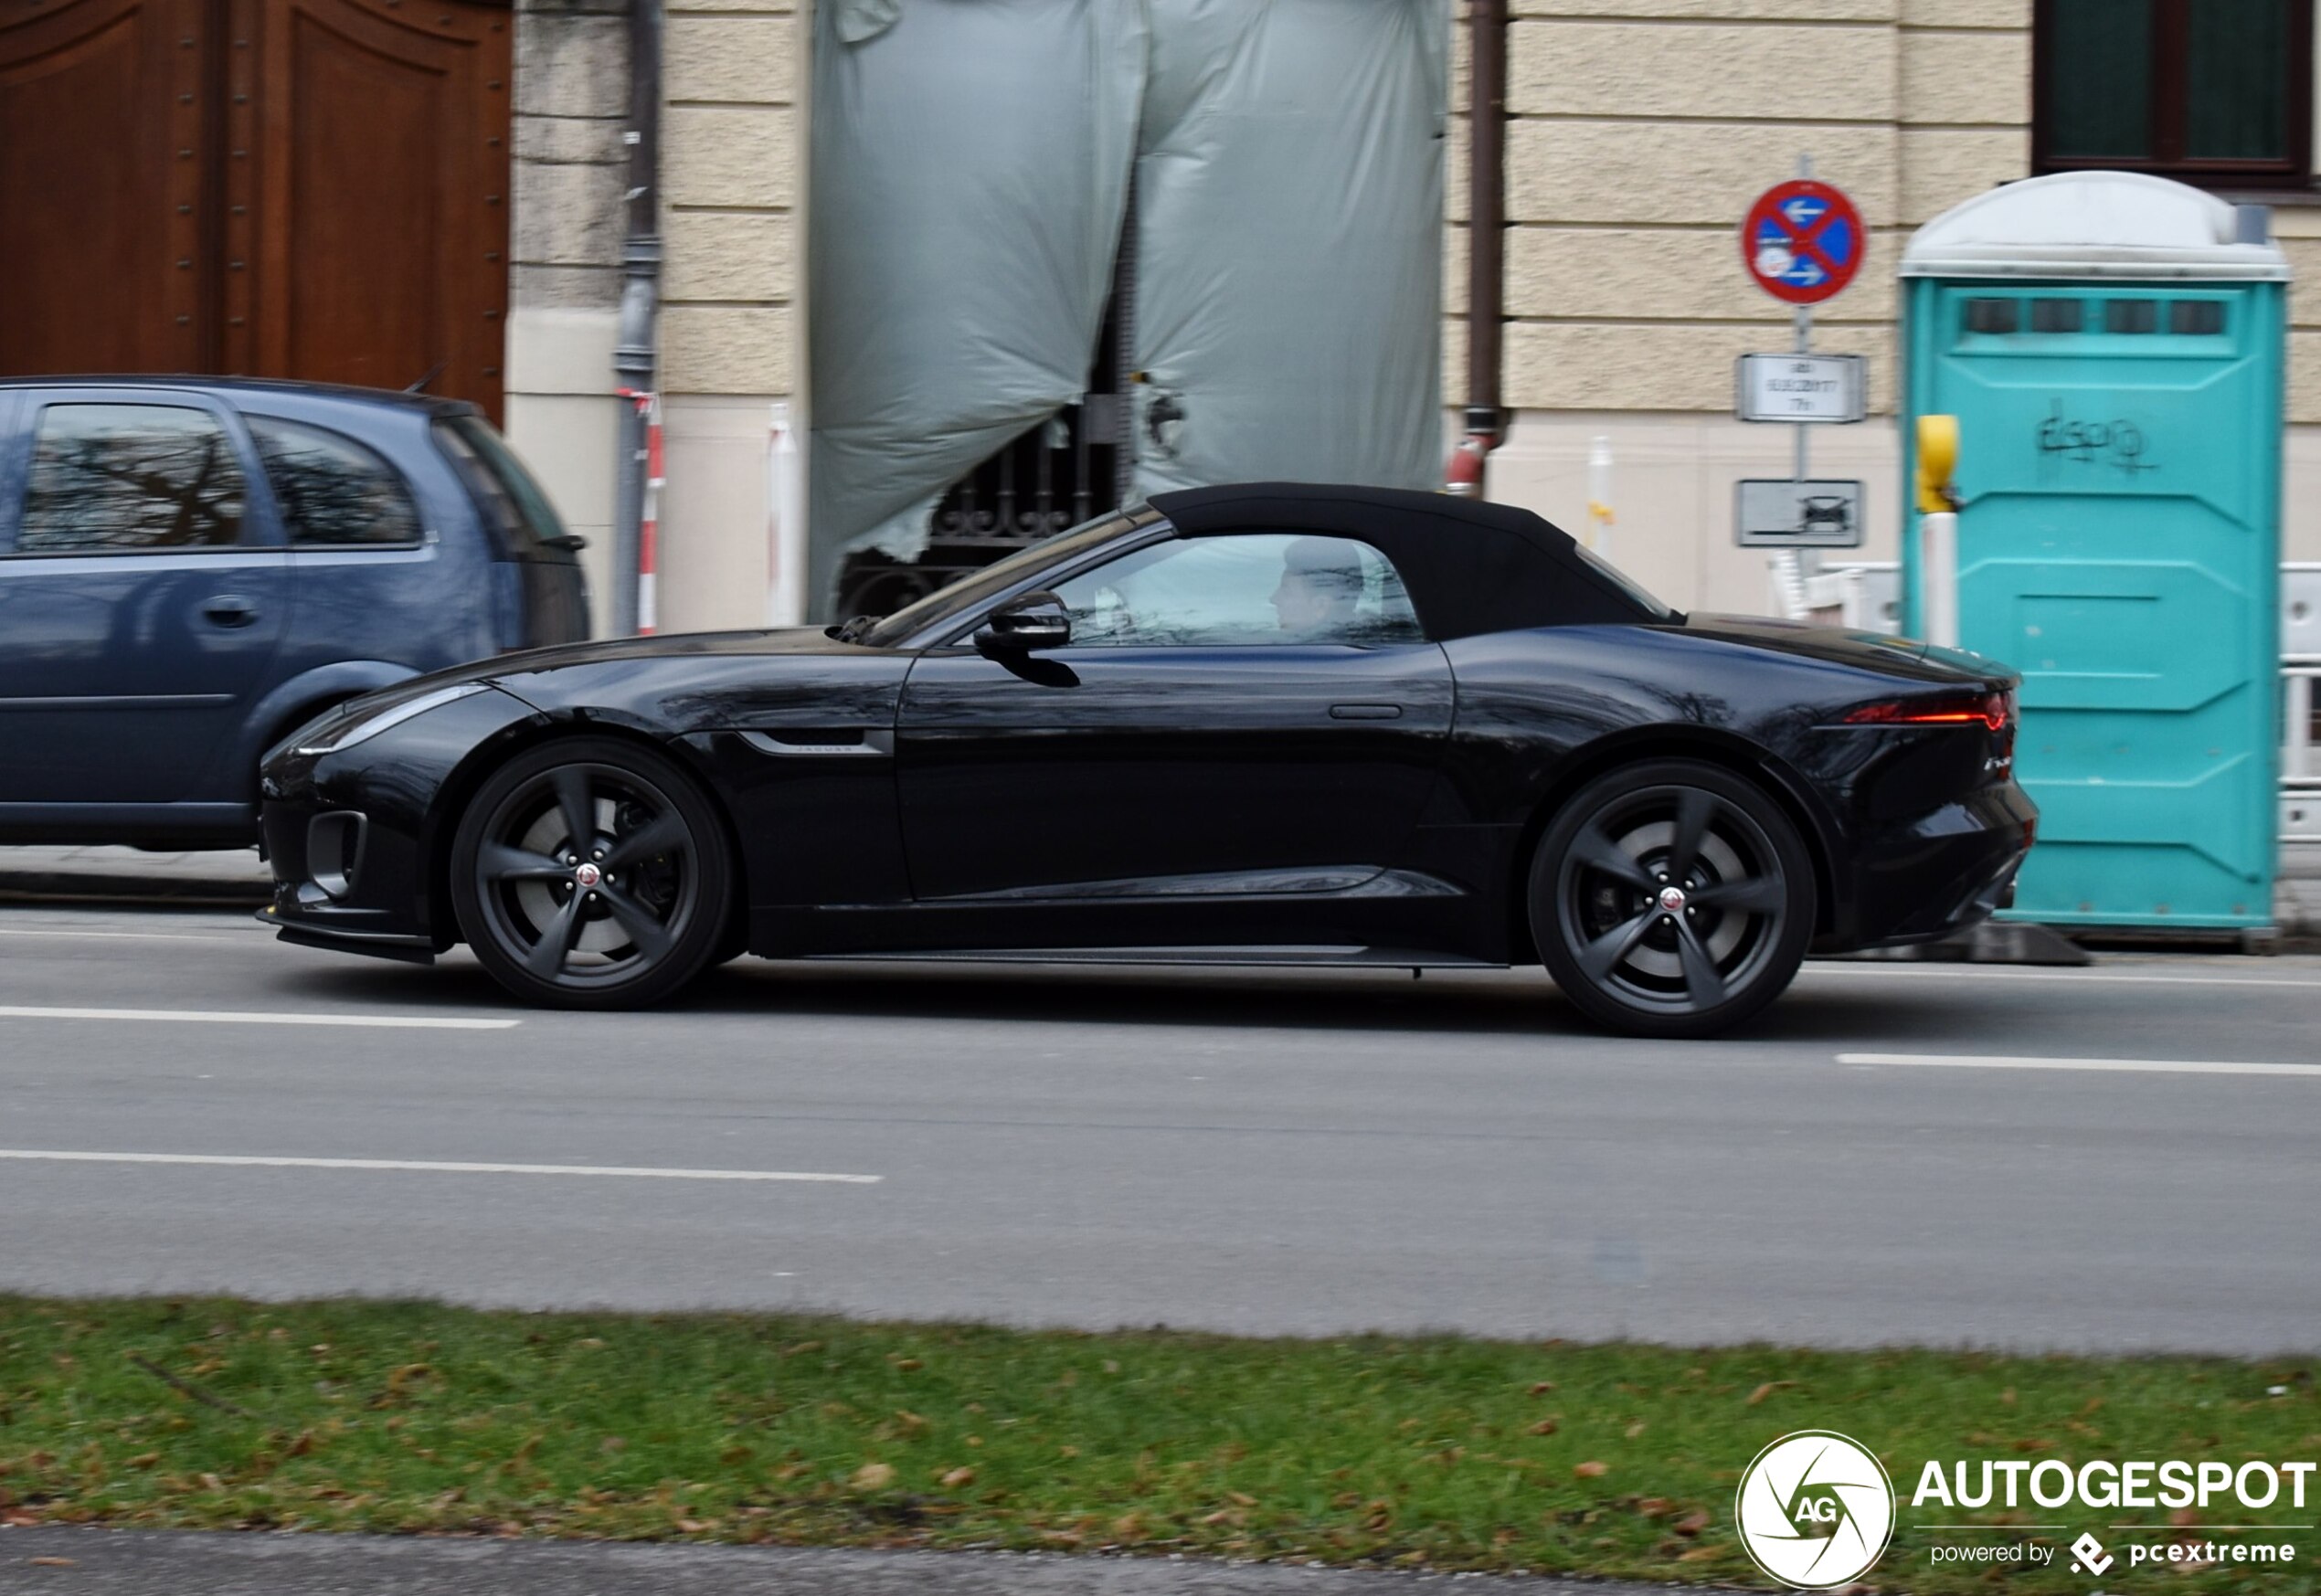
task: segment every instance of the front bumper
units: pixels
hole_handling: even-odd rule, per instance
[[[417,716],[345,751],[307,756],[287,747],[275,753],[262,771],[260,824],[275,882],[271,904],[258,915],[286,942],[425,963],[457,941],[457,926],[440,890],[440,848],[449,842],[439,828],[469,760],[536,715],[519,700],[497,691],[473,694]]]

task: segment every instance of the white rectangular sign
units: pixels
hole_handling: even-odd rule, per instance
[[[1800,481],[1786,480],[1742,480],[1736,486],[1736,543],[1742,546],[1792,547],[1859,547],[1863,540],[1864,484],[1859,481],[1820,480]]]
[[[1866,418],[1867,357],[1858,355],[1752,354],[1740,356],[1736,364],[1736,413],[1743,421],[1774,421],[1852,423]]]

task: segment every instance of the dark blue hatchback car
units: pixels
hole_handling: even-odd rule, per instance
[[[474,406],[418,396],[245,380],[96,377],[0,382],[0,841],[123,841],[155,846],[227,846],[257,839],[257,764],[266,747],[331,704],[425,671],[516,649],[586,639],[588,612],[577,549],[536,484]]]

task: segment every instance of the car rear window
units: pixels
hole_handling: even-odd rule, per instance
[[[422,541],[421,521],[408,487],[394,467],[368,447],[335,431],[270,417],[246,416],[293,545],[409,545]]]
[[[545,493],[497,432],[479,416],[464,415],[440,419],[435,425],[437,437],[472,491],[501,534],[511,555],[521,559],[556,558],[567,532]]]

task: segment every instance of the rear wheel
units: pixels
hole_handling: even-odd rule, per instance
[[[599,737],[561,740],[519,755],[484,782],[459,824],[451,865],[452,896],[461,928],[479,960],[508,989],[527,1000],[570,1008],[626,1009],[657,1002],[694,978],[714,959],[732,922],[732,864],[721,825],[697,785],[666,758],[621,740]]]
[[[1688,759],[1628,766],[1595,780],[1567,803],[1542,839],[1530,878],[1532,930],[1548,971],[1576,1006],[1606,1028],[1644,1036],[1700,1037],[1716,1034],[1761,1009],[1787,988],[1801,962],[1812,931],[1815,898],[1811,862],[1795,826],[1765,793],[1721,767]]]

